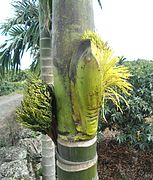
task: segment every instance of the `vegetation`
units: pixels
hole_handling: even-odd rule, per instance
[[[152,74],[153,66],[153,62],[151,61],[137,60],[139,61],[125,62],[126,67],[127,66],[128,66],[130,71],[133,76],[130,79],[130,81],[133,86],[133,90],[130,97],[128,97],[127,101],[129,105],[129,107],[125,106],[125,105],[122,101],[120,105],[122,109],[122,112],[118,111],[111,102],[108,102],[105,114],[107,121],[108,122],[103,122],[99,125],[100,131],[103,131],[107,126],[111,129],[116,130],[119,132],[116,137],[119,143],[126,143],[135,147],[136,148],[146,149],[153,148],[153,127],[152,122],[153,122],[152,118],[148,118],[153,115],[153,72]]]
[[[51,42],[52,40],[51,36],[52,14],[52,0],[39,0],[39,26],[40,42],[39,47],[40,45],[40,61],[41,67],[40,65],[41,75],[41,79],[47,84],[53,86],[53,68],[52,63],[53,65],[52,54]],[[56,127],[52,125],[57,123],[53,123],[57,121],[52,116],[50,121],[52,121],[52,124],[49,130],[52,133],[48,133],[49,136],[46,135],[42,136],[42,153],[43,157],[42,158],[43,160],[41,164],[43,169],[42,173],[43,177],[44,180],[46,179],[54,180],[56,179],[55,166],[55,146],[53,142],[54,141],[56,145],[57,140],[57,136]],[[56,108],[54,103],[53,109],[54,108]],[[54,135],[56,137],[53,137],[53,133]],[[52,102],[54,101],[52,98]],[[51,152],[49,153],[46,152]]]
[[[22,92],[24,87],[24,83],[27,77],[28,71],[21,71],[17,74],[15,74],[11,71],[7,71],[9,72],[5,74],[5,77],[1,78],[0,81],[0,96],[7,95],[14,92]]]
[[[25,1],[21,0],[17,0],[12,3],[12,5],[14,9],[14,16],[9,19],[3,24],[2,24],[0,28],[3,35],[7,36],[7,38],[4,44],[0,46],[0,72],[2,75],[9,69],[18,71],[20,68],[21,60],[24,52],[28,51],[27,50],[31,51],[31,55],[33,56],[33,60],[32,67],[33,69],[37,63],[38,65],[39,59],[39,25],[38,6],[35,0],[27,0]]]

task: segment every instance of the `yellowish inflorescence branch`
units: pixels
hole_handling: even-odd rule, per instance
[[[104,110],[104,106],[107,100],[111,100],[117,107],[118,109],[122,110],[120,106],[120,100],[122,100],[128,105],[127,101],[125,99],[122,94],[130,95],[129,91],[132,90],[132,85],[128,81],[129,77],[131,76],[127,68],[122,65],[118,65],[119,60],[117,57],[113,56],[113,52],[107,44],[107,43],[103,42],[99,36],[94,32],[88,31],[83,34],[82,40],[82,48],[84,48],[83,42],[89,42],[85,50],[80,53],[76,52],[80,55],[75,55],[75,57],[79,57],[79,59],[72,60],[71,65],[70,71],[75,71],[75,73],[73,72],[74,78],[71,79],[71,91],[73,111],[73,116],[76,126],[77,131],[90,136],[94,136],[97,131],[99,111],[101,106],[103,110],[103,117],[105,120]],[[77,60],[77,63],[72,62]]]

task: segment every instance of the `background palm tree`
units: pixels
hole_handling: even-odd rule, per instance
[[[41,79],[46,82],[49,86],[53,87],[53,63],[52,59],[51,34],[51,28],[52,8],[52,0],[39,0],[39,22],[40,42],[40,65],[41,75]],[[43,172],[42,170],[44,180],[54,180],[56,179],[55,168],[55,146],[52,140],[53,139],[52,132],[52,125],[49,131],[48,130],[48,135],[42,135],[42,166]],[[53,122],[53,119],[50,119],[51,122]]]
[[[10,69],[12,69],[18,71],[20,68],[21,60],[23,55],[26,51],[30,50],[31,54],[33,58],[33,61],[30,68],[34,68],[38,65],[39,61],[39,20],[38,3],[34,0],[29,0],[25,1],[21,0],[19,1],[14,1],[12,5],[14,8],[14,17],[13,17],[9,19],[3,24],[2,24],[0,28],[3,35],[7,36],[7,38],[4,44],[0,46],[0,59],[1,71],[2,75],[6,71]]]

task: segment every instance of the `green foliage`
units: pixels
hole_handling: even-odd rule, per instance
[[[27,77],[28,71],[20,71],[19,73],[15,74],[11,71],[7,71],[9,72],[5,73],[5,76],[0,78],[0,96],[7,95],[16,91],[20,92],[21,91],[23,90],[24,86],[24,82]]]
[[[137,96],[143,99],[148,104],[150,111],[149,109],[146,113],[146,116],[144,113],[144,117],[147,116],[149,116],[153,114],[153,80],[153,61],[151,61],[137,60],[139,61],[126,63],[129,67],[133,73],[133,77],[131,79],[131,83],[134,84],[134,90],[133,95],[137,97]]]
[[[21,70],[17,73],[14,73],[14,72],[10,70],[9,72],[8,70],[8,72],[3,75],[5,76],[0,76],[0,82],[4,81],[13,82],[17,82],[27,80],[25,79],[29,76],[27,75],[31,72],[28,70]]]
[[[136,148],[146,149],[153,148],[153,124],[152,124],[148,121],[146,121],[146,117],[151,117],[153,114],[153,63],[152,61],[148,61],[138,60],[139,61],[128,62],[124,63],[129,67],[131,74],[134,74],[133,75],[130,79],[130,81],[133,86],[133,91],[127,101],[129,105],[129,107],[125,106],[125,104],[121,101],[120,105],[122,109],[123,113],[119,112],[114,106],[111,102],[108,102],[106,110],[106,116],[107,122],[103,122],[100,126],[100,130],[103,130],[105,127],[109,127],[111,129],[115,129],[120,132],[119,133],[117,137],[117,139],[120,143],[125,142],[126,142],[130,145],[134,146]]]
[[[21,59],[23,55],[24,51],[30,50],[34,60],[33,63],[33,69],[38,62],[39,50],[39,25],[38,6],[35,0],[17,0],[12,2],[12,4],[14,11],[14,16],[8,19],[3,23],[2,23],[0,27],[1,31],[1,34],[7,36],[6,40],[2,46],[1,44],[0,51],[0,73],[2,74],[11,69],[18,71],[20,69]]]
[[[51,126],[52,114],[51,108],[52,98],[52,92],[53,94],[52,88],[47,85],[46,83],[39,79],[35,77],[31,77],[29,78],[28,78],[25,90],[23,101],[22,100],[21,105],[17,110],[16,112],[17,116],[17,121],[22,125],[35,131],[39,131],[45,134],[47,134],[48,133]]]
[[[0,96],[7,95],[16,91],[22,91],[23,89],[23,82],[13,82],[3,81],[5,82],[1,82],[0,87]]]

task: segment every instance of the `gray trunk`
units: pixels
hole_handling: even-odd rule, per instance
[[[51,24],[51,0],[39,0],[39,17],[40,37],[40,52],[41,72],[41,78],[48,84],[53,84],[53,67],[52,56],[51,37],[51,28],[50,30]],[[43,180],[54,180],[56,179],[55,170],[55,146],[53,142],[49,136],[47,135],[42,135],[42,162],[43,176]]]
[[[43,176],[43,180],[54,180],[56,179],[55,170],[55,146],[52,140],[51,139],[48,135],[42,135],[42,168]]]
[[[51,3],[50,1],[52,0],[39,0],[39,17],[40,41],[40,53],[41,71],[41,77],[45,82],[49,84],[53,84],[53,66],[52,55],[51,38],[51,11],[50,7]]]

